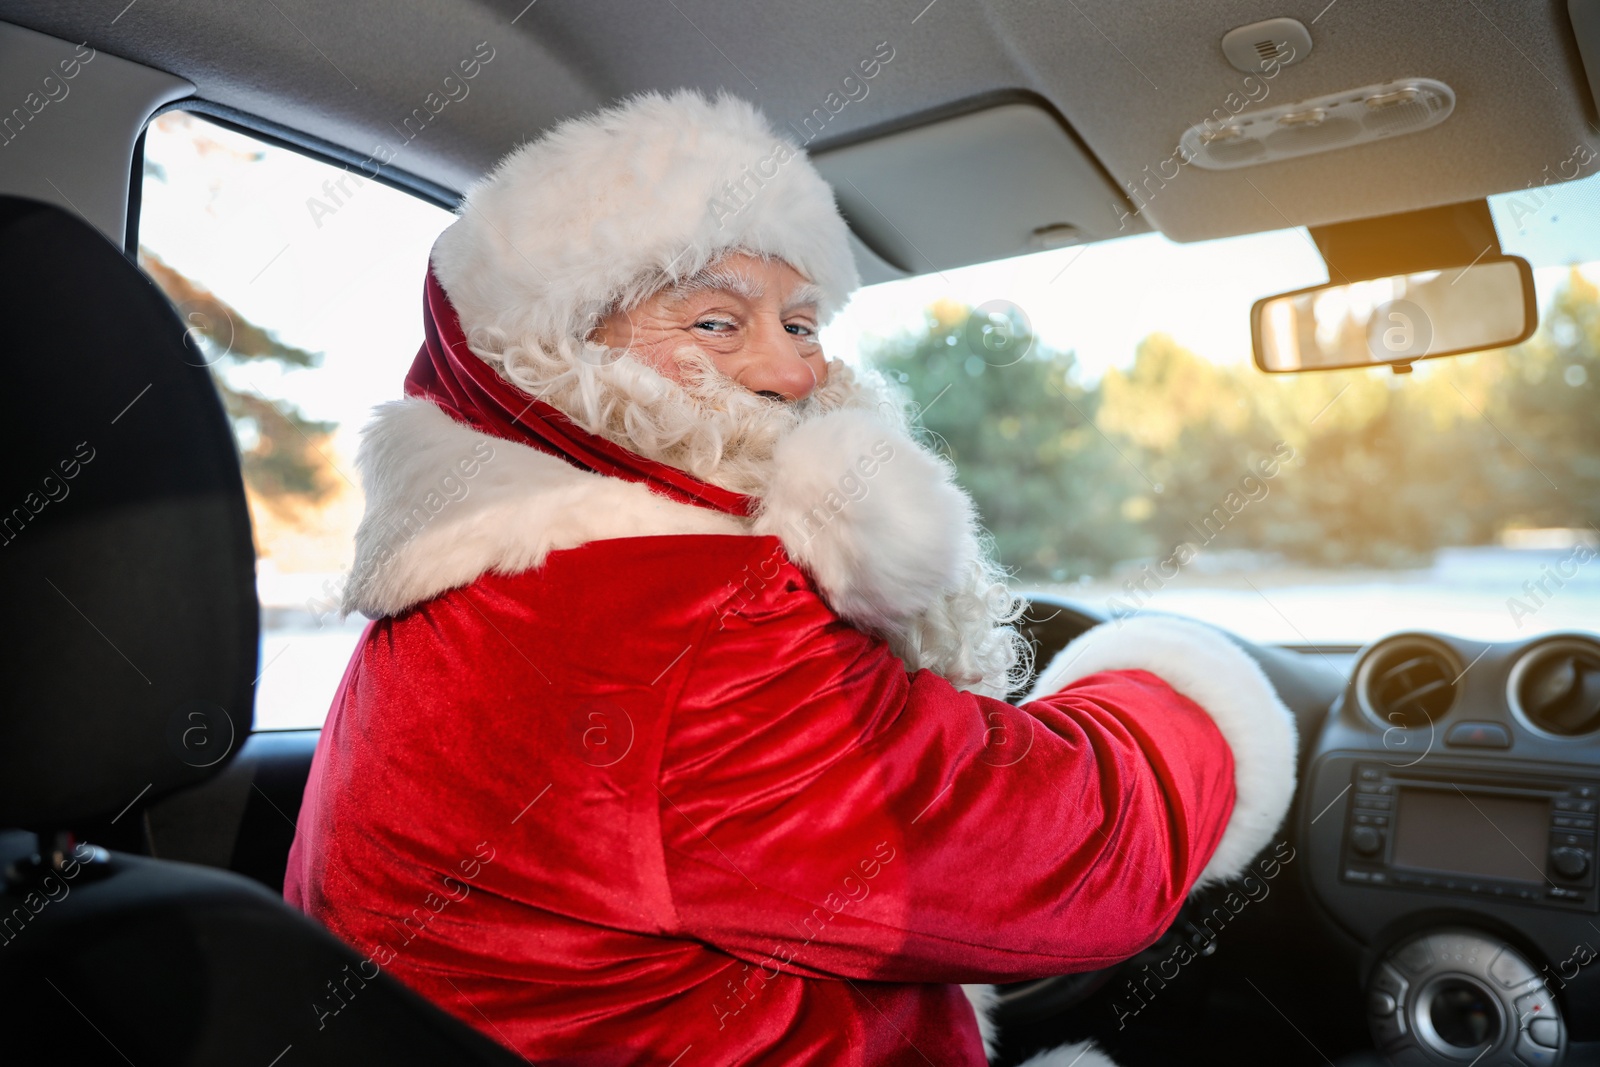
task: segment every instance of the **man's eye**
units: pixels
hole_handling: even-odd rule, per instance
[[[725,320],[709,319],[705,319],[696,322],[693,328],[706,330],[708,332],[721,332],[732,328],[732,323]]]
[[[793,335],[803,337],[809,337],[814,336],[815,332],[814,328],[802,323],[786,324],[785,329]]]

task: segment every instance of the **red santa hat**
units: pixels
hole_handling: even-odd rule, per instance
[[[604,110],[567,121],[511,154],[469,191],[454,223],[442,234],[433,251],[433,269],[455,307],[466,335],[488,329],[523,343],[581,339],[610,309],[631,306],[664,286],[694,275],[731,250],[781,258],[821,289],[820,318],[826,323],[859,284],[845,225],[829,187],[798,146],[776,132],[752,104],[726,95],[711,99],[684,89],[672,94],[646,93]]]

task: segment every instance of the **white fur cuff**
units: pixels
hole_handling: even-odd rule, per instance
[[[1115,1063],[1088,1042],[1082,1042],[1041,1051],[1028,1059],[1021,1067],[1116,1067]],[[998,1049],[996,1026],[993,1016],[998,1002],[997,988],[991,985],[963,985],[962,989],[975,1011],[987,1058],[992,1061]]]
[[[1105,624],[1086,632],[1064,648],[1041,674],[1027,700],[1048,696],[1074,681],[1101,671],[1142,669],[1155,674],[1209,713],[1231,749],[1235,765],[1236,798],[1234,810],[1217,849],[1195,884],[1195,889],[1241,874],[1256,855],[1271,842],[1286,815],[1295,793],[1297,756],[1296,723],[1257,663],[1223,633],[1200,623],[1174,617],[1148,616],[1116,624]]]
[[[1092,1042],[1081,1042],[1049,1049],[1038,1053],[1024,1062],[1020,1067],[1118,1067],[1110,1058],[1093,1046]]]

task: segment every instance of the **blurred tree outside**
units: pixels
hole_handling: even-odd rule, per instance
[[[866,355],[925,408],[920,424],[954,464],[994,536],[1000,560],[1025,580],[1059,581],[1106,574],[1119,562],[1168,557],[1181,544],[1250,552],[1320,567],[1426,565],[1438,547],[1492,544],[1512,529],[1558,527],[1593,529],[1600,518],[1600,422],[1595,419],[1595,392],[1600,374],[1600,290],[1572,269],[1532,339],[1516,348],[1420,363],[1412,375],[1395,375],[1387,368],[1267,376],[1248,363],[1217,365],[1190,352],[1162,333],[1144,338],[1131,365],[1086,385],[1074,372],[1074,358],[1020,337],[1003,360],[974,341],[973,310],[944,302],[929,309],[924,331],[883,341]],[[1293,456],[1269,479],[1260,478],[1258,465],[1275,451]],[[1207,543],[1204,519],[1225,503],[1226,527]]]
[[[200,356],[206,362],[230,420],[241,455],[243,476],[252,496],[279,512],[294,512],[305,504],[321,501],[335,486],[322,452],[336,423],[310,419],[286,401],[276,401],[235,387],[228,379],[228,369],[264,360],[285,367],[317,367],[322,355],[287,344],[250,320],[204,286],[171,268],[146,247],[139,247],[139,263],[175,305]]]
[[[929,308],[927,331],[895,341],[874,352],[871,362],[926,406],[921,422],[936,446],[955,462],[963,484],[974,494],[1002,561],[1029,574],[1061,577],[1102,570],[1106,564],[1124,556],[1127,538],[1138,530],[1135,522],[1125,515],[1126,502],[1150,487],[1106,443],[1095,422],[1101,397],[1073,382],[1071,354],[1035,350],[1019,360],[985,351],[975,353],[967,337],[971,310],[949,302]]]

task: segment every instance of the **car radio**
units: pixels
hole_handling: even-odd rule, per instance
[[[1493,772],[1409,769],[1398,771],[1383,765],[1357,764],[1354,770],[1342,851],[1341,879],[1348,883],[1480,896],[1540,906],[1594,912],[1596,908],[1596,783],[1560,777],[1497,774]]]

